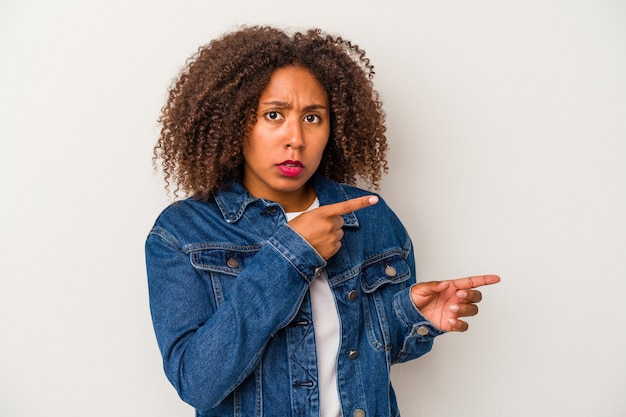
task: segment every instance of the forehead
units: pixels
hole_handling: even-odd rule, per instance
[[[327,93],[319,81],[313,75],[310,71],[303,67],[295,65],[278,68],[272,74],[268,84],[263,91],[261,95],[261,99],[292,99],[320,101],[325,103],[328,98]]]

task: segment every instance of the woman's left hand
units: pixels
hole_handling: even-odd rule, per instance
[[[482,275],[452,280],[417,283],[411,288],[411,297],[414,304],[421,314],[442,331],[457,331],[462,332],[468,330],[468,323],[458,318],[462,317],[473,316],[479,312],[476,304],[482,300],[482,295],[480,291],[473,289],[481,286],[493,284],[500,282],[500,277],[496,275]]]

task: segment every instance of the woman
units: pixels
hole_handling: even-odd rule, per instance
[[[163,127],[154,154],[163,169],[167,187],[190,197],[172,204],[159,216],[146,241],[146,254],[152,318],[166,373],[182,399],[196,408],[198,416],[398,416],[399,412],[390,382],[390,365],[419,357],[431,349],[434,337],[448,331],[465,331],[468,324],[459,318],[476,314],[481,294],[475,287],[500,281],[496,275],[415,284],[414,258],[410,238],[399,220],[379,196],[353,186],[358,178],[375,189],[386,166],[385,114],[372,84],[373,69],[363,51],[348,41],[315,30],[291,35],[271,27],[246,27],[215,40],[199,50],[179,75],[160,119]]]

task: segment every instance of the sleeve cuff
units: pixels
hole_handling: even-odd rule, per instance
[[[321,269],[326,266],[326,261],[305,239],[292,228],[288,224],[284,224],[268,239],[268,243],[290,263],[306,281],[310,283],[314,278],[318,276]]]
[[[445,333],[445,331],[443,331],[438,328],[422,315],[422,313],[416,308],[411,299],[410,294],[410,288],[400,292],[394,297],[393,301],[396,312],[400,319],[409,330],[409,337],[410,337],[418,341],[429,341]]]

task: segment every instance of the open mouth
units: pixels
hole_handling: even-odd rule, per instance
[[[294,161],[288,160],[284,161],[277,166],[282,175],[290,177],[294,177],[299,175],[303,169],[303,164],[299,161]]]

